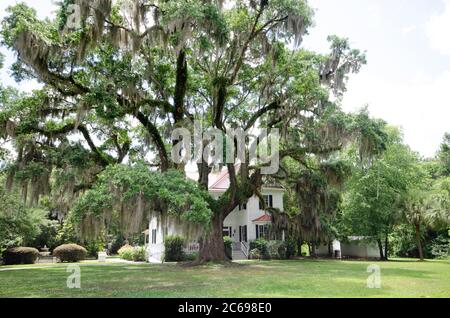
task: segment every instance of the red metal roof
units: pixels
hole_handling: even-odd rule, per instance
[[[271,222],[272,220],[271,216],[266,214],[252,221],[253,222]]]

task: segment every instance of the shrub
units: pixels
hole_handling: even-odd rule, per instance
[[[61,262],[77,262],[85,259],[87,254],[87,250],[83,247],[79,245],[75,244],[66,244],[56,247],[53,252],[53,256],[59,258]]]
[[[164,260],[167,262],[177,262],[185,260],[183,247],[185,242],[183,238],[179,236],[167,236],[164,243],[165,247],[165,251]]]
[[[250,242],[250,250],[257,249],[259,250],[262,258],[266,259],[270,258],[270,255],[268,249],[268,242],[265,240],[260,238],[254,241]]]
[[[198,257],[199,253],[197,252],[193,252],[185,254],[184,261],[195,261]]]
[[[278,243],[278,258],[281,259],[287,259],[288,252],[287,251],[287,243],[282,241]]]
[[[280,257],[280,255],[278,251],[280,247],[280,242],[276,241],[271,241],[267,243],[267,250],[269,253],[269,257],[272,259],[279,259]]]
[[[233,243],[232,239],[228,236],[224,236],[226,237],[223,237],[225,248],[232,248]]]
[[[29,247],[18,247],[14,248],[10,248],[6,250],[2,253],[3,259],[5,265],[30,264],[34,264],[39,256],[39,252],[37,249]]]
[[[138,262],[143,262],[147,260],[147,255],[145,247],[137,247],[133,249],[133,252],[132,257],[133,261]]]
[[[103,241],[99,240],[93,240],[95,241],[90,241],[86,243],[86,248],[88,255],[88,256],[97,258],[98,256],[98,252],[103,251],[105,246],[104,245]]]
[[[260,249],[252,249],[250,252],[250,259],[261,259],[261,254],[259,250]]]
[[[230,259],[232,259],[232,248],[233,242],[231,238],[227,236],[226,236],[222,239],[224,239],[225,252],[226,256]]]
[[[450,254],[450,243],[449,239],[445,237],[442,234],[435,239],[431,242],[431,253],[433,257],[439,259],[443,259],[447,258]]]
[[[408,224],[403,224],[395,227],[393,232],[390,236],[389,245],[389,253],[394,256],[401,257],[418,257],[418,252],[416,238],[414,229]]]
[[[285,242],[286,248],[286,258],[289,259],[297,255],[297,242],[296,244],[295,240],[289,239]]]
[[[58,232],[62,227],[59,221],[53,220],[48,220],[43,222],[43,223],[39,225],[40,232],[29,244],[38,248],[39,249],[43,248],[46,246],[51,250],[65,242],[58,242],[57,239]]]
[[[121,234],[117,234],[119,235],[116,235],[111,243],[111,245],[108,252],[109,252],[109,255],[113,255],[118,254],[118,250],[123,246],[125,245],[124,242],[124,238]]]
[[[119,257],[125,260],[133,261],[134,248],[130,245],[127,244],[127,245],[122,246],[118,251]]]

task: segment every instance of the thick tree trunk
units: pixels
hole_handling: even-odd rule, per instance
[[[188,75],[188,68],[186,58],[186,54],[184,50],[181,50],[178,56],[177,60],[176,83],[174,99],[174,111],[173,113],[175,124],[177,124],[182,121],[185,115],[185,99],[187,87]]]
[[[419,257],[422,262],[424,260],[424,256],[423,249],[420,236],[420,224],[415,224],[415,232],[417,245],[419,253]]]
[[[328,243],[328,255],[331,259],[333,256],[333,243],[334,242],[330,241]]]
[[[385,240],[385,244],[384,249],[385,249],[384,253],[384,257],[386,261],[388,261],[388,257],[389,253],[388,254],[389,249],[388,251],[389,244],[388,235],[386,234]]]
[[[384,256],[383,247],[382,243],[380,239],[378,239],[377,242],[379,250],[380,256],[380,260],[385,260]]]
[[[229,261],[226,255],[224,246],[223,235],[223,219],[222,214],[217,214],[212,220],[210,233],[208,235],[201,239],[200,243],[199,262],[206,262],[215,261],[220,262]]]

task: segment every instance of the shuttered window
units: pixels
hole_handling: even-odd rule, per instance
[[[273,196],[271,195],[263,195],[263,199],[264,201],[266,206],[270,208],[273,208]],[[260,201],[259,203],[259,207],[262,211],[263,207],[263,206]]]

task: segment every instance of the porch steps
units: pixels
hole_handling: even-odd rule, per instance
[[[232,259],[233,261],[238,260],[246,260],[248,259],[245,255],[241,250],[237,250],[233,249],[232,254]]]

